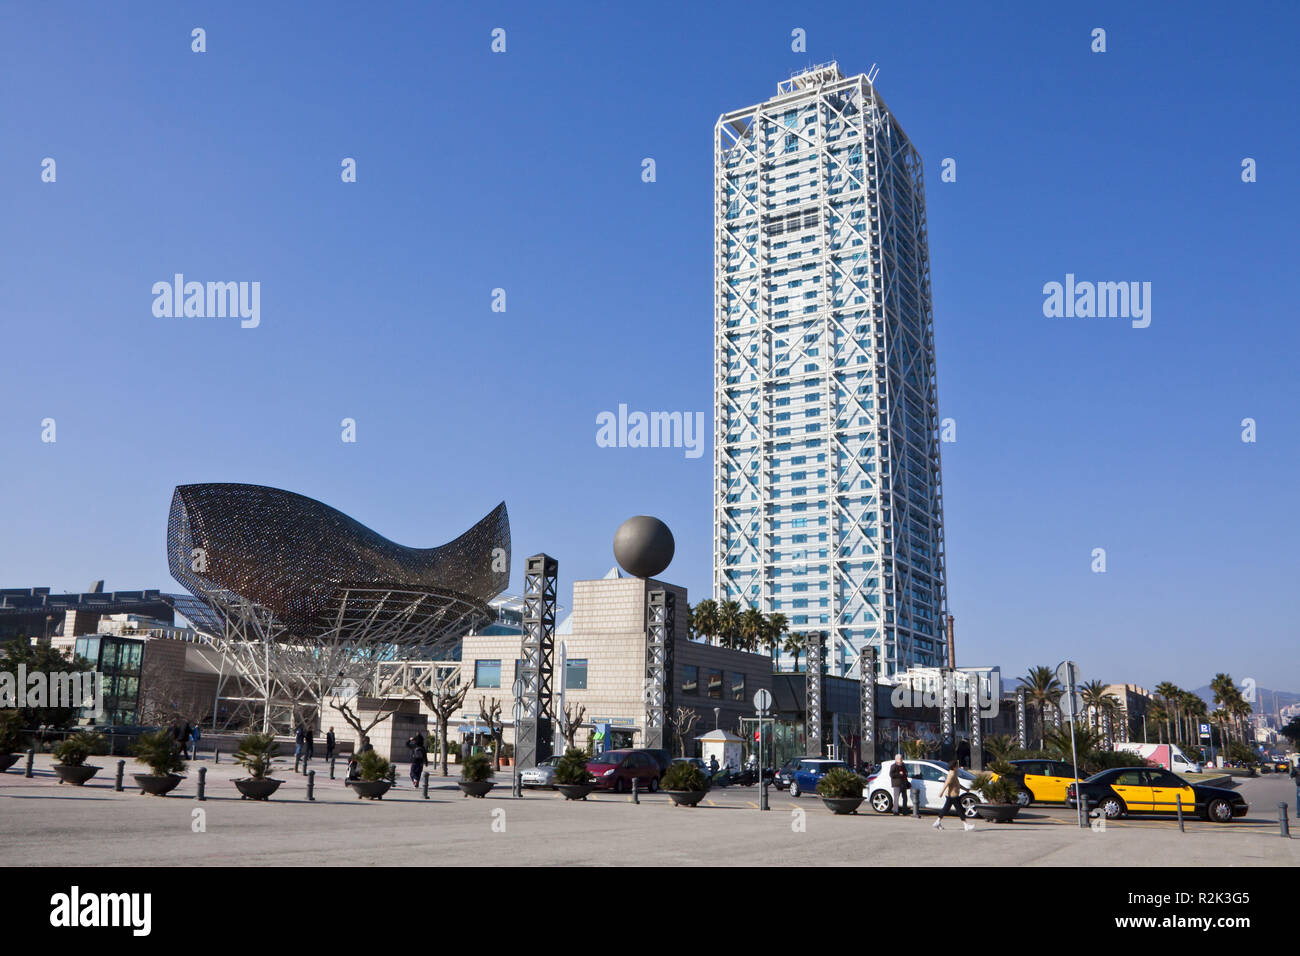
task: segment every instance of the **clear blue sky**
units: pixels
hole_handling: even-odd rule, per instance
[[[957,420],[957,443],[943,445],[951,605],[958,619],[959,664],[999,663],[1010,675],[1072,655],[1090,678],[1199,686],[1221,669],[1270,687],[1300,690],[1295,617],[1298,441],[1295,302],[1297,193],[1296,4],[1019,5],[830,3],[792,13],[788,4],[572,5],[327,5],[274,13],[265,4],[4,4],[0,9],[0,350],[0,586],[179,588],[167,575],[163,534],[176,483],[242,480],[315,496],[405,545],[430,546],[450,539],[504,498],[512,516],[516,589],[523,556],[543,549],[559,558],[565,604],[573,581],[607,570],[615,526],[636,512],[663,516],[679,543],[670,577],[701,599],[710,589],[712,453],[596,447],[596,414],[609,409],[712,411],[712,134],[717,114],[767,98],[793,69],[834,58],[852,74],[879,63],[878,88],[926,160],[941,413]],[[243,331],[235,320],[154,318],[151,286],[179,271],[193,279],[261,282],[261,327]],[[1042,286],[1069,273],[1081,279],[1152,282],[1152,322],[1044,318]],[[340,182],[342,158],[358,160],[358,183]],[[1107,29],[1107,53],[1089,52],[1092,28]],[[489,52],[492,28],[506,28],[507,53]],[[1241,182],[1242,158],[1258,160],[1258,183]],[[342,418],[357,419],[358,443],[340,441]],[[191,53],[190,30],[207,29],[207,53]],[[1258,442],[1240,441],[1242,418],[1258,420]],[[944,157],[957,159],[958,182],[939,181]],[[1107,549],[1107,574],[1089,571],[1095,547]],[[57,160],[57,183],[40,182],[43,158]],[[57,442],[41,443],[41,419],[56,419]],[[642,158],[656,159],[658,182],[641,182]],[[489,310],[495,287],[507,289],[507,312]],[[806,30],[807,53],[791,52],[792,29]]]

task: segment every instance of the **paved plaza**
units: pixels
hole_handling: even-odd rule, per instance
[[[51,757],[38,756],[31,780],[22,775],[22,763],[0,777],[0,844],[6,865],[427,865],[697,864],[795,866],[848,864],[895,865],[1249,865],[1294,866],[1300,864],[1300,841],[1278,836],[1277,802],[1295,799],[1289,779],[1266,777],[1241,783],[1252,810],[1248,817],[1222,826],[1189,819],[1184,834],[1173,820],[1139,819],[1109,822],[1104,832],[1078,829],[1072,810],[1032,806],[1012,826],[979,822],[971,832],[951,818],[942,832],[931,828],[933,817],[895,818],[870,812],[836,818],[814,797],[793,798],[771,791],[771,812],[757,812],[757,787],[719,790],[697,809],[677,808],[663,794],[642,795],[638,806],[631,797],[600,794],[574,804],[549,791],[528,791],[521,801],[511,798],[508,774],[486,799],[464,799],[452,779],[434,778],[427,801],[405,780],[381,802],[360,801],[319,761],[315,802],[306,801],[306,779],[285,769],[275,774],[286,781],[271,803],[242,802],[229,779],[241,773],[230,761],[191,763],[189,777],[170,798],[143,797],[131,787],[131,771],[142,769],[128,761],[124,793],[112,789],[117,758],[97,758],[101,773],[84,788],[60,785],[49,771]],[[197,766],[207,766],[207,801],[195,800]]]

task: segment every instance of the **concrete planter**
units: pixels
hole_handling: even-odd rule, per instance
[[[60,784],[66,783],[76,786],[82,786],[102,768],[96,766],[80,765],[75,766],[56,764],[53,767],[54,774],[59,778]]]
[[[373,781],[353,780],[348,783],[355,791],[359,799],[382,800],[383,795],[388,792],[392,785],[391,781],[385,780]]]
[[[564,796],[566,800],[586,800],[587,796],[597,788],[594,782],[592,783],[578,784],[556,785],[556,789],[560,791]]]
[[[148,774],[134,774],[133,777],[143,794],[158,796],[164,796],[179,785],[184,778],[177,774],[158,775]]]
[[[484,781],[463,781],[458,781],[458,786],[466,797],[482,798],[495,786],[495,782],[490,780]]]
[[[708,792],[707,790],[689,791],[666,790],[662,792],[667,793],[672,800],[675,806],[681,806],[694,807],[698,805]]]
[[[241,794],[241,799],[249,799],[263,801],[268,800],[276,791],[283,782],[279,779],[265,778],[256,779],[250,778],[234,779],[234,784]]]
[[[975,813],[983,819],[996,823],[1004,823],[1011,822],[1016,816],[1021,808],[1019,804],[981,804],[975,807]]]
[[[823,797],[822,799],[827,808],[837,815],[841,815],[856,814],[858,807],[865,801],[862,796],[841,798]]]

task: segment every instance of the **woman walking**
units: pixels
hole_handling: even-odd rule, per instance
[[[955,808],[958,816],[963,818],[963,828],[968,831],[974,828],[974,824],[964,818],[964,812],[961,807],[959,801],[963,791],[958,774],[959,763],[955,759],[949,763],[949,769],[941,791],[945,801],[938,818],[933,825],[935,829],[943,829],[942,820],[950,808]]]

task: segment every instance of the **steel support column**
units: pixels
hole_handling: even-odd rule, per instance
[[[860,757],[863,764],[867,766],[873,765],[877,759],[876,663],[876,649],[871,647],[865,647],[860,650],[859,661],[860,685],[860,714],[861,734]]]
[[[675,593],[664,588],[656,588],[647,592],[646,604],[645,707],[645,729],[643,746],[649,749],[672,749],[672,705],[674,681]]]
[[[822,724],[823,706],[823,662],[825,651],[825,635],[817,633],[808,635],[806,683],[806,735],[805,752],[821,757],[824,753],[823,728]]]
[[[515,735],[515,758],[519,769],[532,768],[552,754],[552,721],[553,651],[556,616],[558,561],[542,552],[525,560],[520,678],[523,684],[521,716]]]

